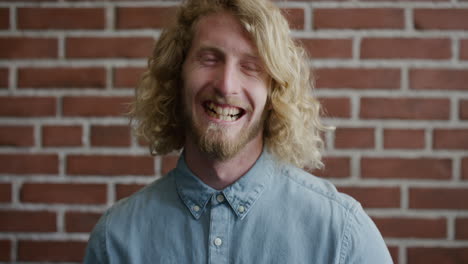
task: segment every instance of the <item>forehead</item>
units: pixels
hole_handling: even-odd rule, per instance
[[[194,28],[194,37],[192,43],[192,48],[197,49],[205,47],[213,47],[221,50],[227,53],[244,54],[257,57],[258,55],[257,49],[249,34],[242,25],[237,17],[228,12],[220,12],[212,14],[203,17],[198,21]]]

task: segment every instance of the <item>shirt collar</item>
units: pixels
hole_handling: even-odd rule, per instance
[[[234,183],[222,190],[217,190],[205,184],[196,176],[190,170],[185,163],[184,154],[180,155],[175,171],[175,179],[177,191],[179,196],[194,218],[199,219],[211,198],[215,199],[215,196],[222,194],[229,205],[236,215],[241,219],[245,217],[254,205],[269,183],[272,172],[274,162],[271,155],[264,149],[262,153],[250,170]]]

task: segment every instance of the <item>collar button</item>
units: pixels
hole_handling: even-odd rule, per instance
[[[219,196],[218,194],[216,198],[218,202],[222,203],[224,200],[225,199],[223,195],[221,194],[219,194]]]

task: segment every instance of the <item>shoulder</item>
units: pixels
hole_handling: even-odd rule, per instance
[[[315,176],[303,170],[293,166],[282,164],[277,166],[277,177],[278,183],[284,187],[276,187],[287,191],[287,195],[294,197],[294,200],[299,204],[295,207],[302,207],[306,206],[310,207],[308,211],[313,213],[306,213],[314,222],[323,223],[323,226],[328,225],[332,233],[335,234],[340,242],[338,247],[339,255],[339,263],[392,263],[392,261],[384,241],[379,231],[371,219],[363,209],[360,203],[353,198],[343,193],[339,192],[333,184],[329,181]],[[320,214],[315,213],[319,210]]]
[[[163,210],[164,203],[168,204],[172,201],[175,201],[177,195],[174,191],[174,177],[170,172],[169,174],[150,183],[131,195],[115,202],[112,206],[105,211],[95,228],[96,232],[102,232],[104,229],[107,232],[121,232],[122,227],[134,226],[143,219],[147,219],[154,216],[154,213]]]
[[[164,199],[169,200],[173,199],[169,190],[174,183],[173,176],[169,175],[158,179],[144,187],[129,197],[122,199],[113,204],[101,217],[91,233],[86,251],[84,263],[108,263],[109,259],[109,254],[114,254],[116,251],[109,249],[112,247],[111,244],[129,239],[128,234],[131,233],[135,234],[137,229],[146,223],[149,217],[154,217],[154,212],[158,212],[161,207],[159,201]]]
[[[378,263],[389,264],[393,263],[392,259],[384,240],[378,229],[372,220],[364,211],[360,206],[351,214],[349,216],[345,224],[340,253],[339,263],[360,263],[367,264]]]
[[[379,231],[371,219],[363,209],[359,202],[344,193],[340,193],[330,181],[315,176],[305,171],[295,167],[287,165],[278,166],[279,174],[285,178],[286,185],[294,186],[289,188],[294,190],[294,195],[302,196],[303,203],[308,204],[314,204],[315,209],[319,208],[322,219],[315,219],[318,221],[324,221],[330,223],[330,227],[336,231],[340,241],[338,249],[339,253],[339,263],[382,263],[386,264],[393,263],[383,239]],[[330,216],[323,219],[323,215]]]
[[[292,185],[295,190],[306,199],[312,199],[310,198],[318,199],[323,202],[326,201],[339,208],[346,211],[354,211],[358,208],[360,208],[360,204],[355,199],[348,195],[340,192],[337,190],[333,183],[325,179],[313,175],[301,169],[291,165],[285,164],[279,164],[276,169],[277,173],[282,179],[280,180],[285,182],[282,184]]]
[[[175,186],[174,179],[172,173],[170,173],[163,177],[158,179],[147,185],[128,197],[122,199],[116,202],[107,210],[106,214],[109,217],[116,215],[122,216],[122,214],[127,214],[132,213],[143,212],[143,213],[147,210],[138,210],[144,208],[148,208],[148,206],[156,206],[162,200],[172,199],[171,198],[174,194]]]

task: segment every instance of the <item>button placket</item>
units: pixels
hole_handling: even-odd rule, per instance
[[[210,212],[210,219],[209,242],[208,248],[209,256],[209,263],[229,263],[229,258],[228,254],[229,250],[229,231],[231,227],[230,224],[230,215],[232,213],[228,204],[224,203],[225,199],[224,195],[219,194],[212,197],[211,201]]]

